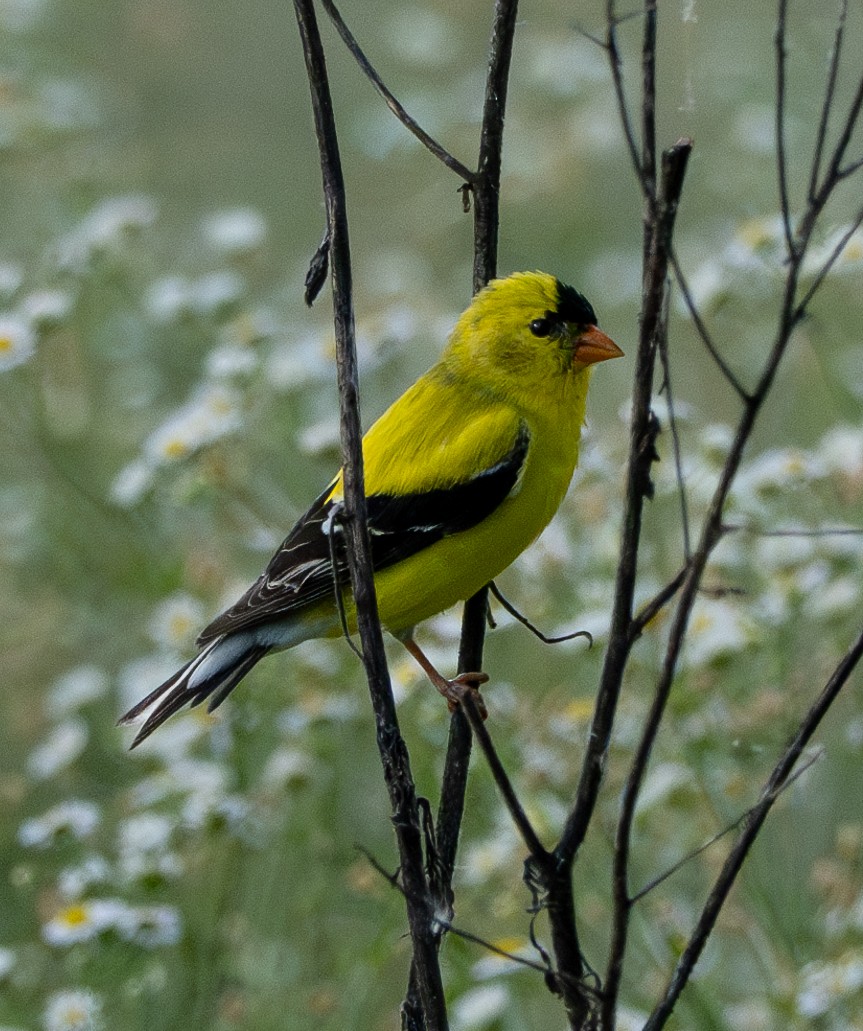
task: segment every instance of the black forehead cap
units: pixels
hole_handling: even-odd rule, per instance
[[[592,306],[586,298],[572,287],[557,280],[557,287],[558,300],[557,309],[557,315],[565,322],[582,325],[595,325],[597,321],[596,315]]]

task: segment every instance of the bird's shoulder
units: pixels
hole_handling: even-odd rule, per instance
[[[416,381],[371,427],[364,438],[363,451],[367,494],[414,494],[464,483],[500,462],[511,450],[517,438],[523,433],[525,422],[521,413],[505,401],[455,373],[441,363]]]

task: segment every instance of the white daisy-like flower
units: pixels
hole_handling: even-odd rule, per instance
[[[121,507],[127,508],[132,506],[140,500],[153,484],[155,471],[152,463],[142,459],[137,459],[124,467],[115,477],[110,489],[109,495],[111,500]]]
[[[840,1002],[863,988],[863,957],[857,951],[847,953],[835,962],[814,962],[806,965],[801,973],[802,984],[798,992],[796,1002],[798,1011],[802,1016],[812,1019],[826,1014]]]
[[[98,806],[91,802],[74,799],[60,803],[39,816],[26,820],[19,826],[18,841],[23,847],[48,848],[59,838],[67,835],[81,841],[93,834],[101,821],[101,814]]]
[[[111,866],[103,856],[96,854],[92,854],[76,865],[67,867],[60,871],[57,882],[59,892],[64,899],[72,901],[81,899],[94,884],[106,884],[110,882],[112,875]]]
[[[322,381],[331,374],[332,368],[326,357],[324,347],[320,336],[310,334],[300,339],[275,345],[265,363],[265,372],[268,382],[277,390],[297,390]]]
[[[59,267],[77,271],[83,270],[95,255],[108,252],[121,246],[127,236],[151,226],[159,215],[155,201],[145,195],[130,195],[107,199],[98,204],[78,225],[73,231],[59,241],[57,258]]]
[[[89,989],[70,989],[50,995],[43,1014],[43,1023],[44,1031],[98,1031],[102,1026],[101,1016],[102,1008],[102,1000]]]
[[[166,276],[152,283],[145,295],[145,309],[153,320],[159,323],[167,324],[192,313],[194,309],[194,300],[192,288],[189,281],[179,276]]]
[[[254,350],[246,345],[238,343],[225,343],[212,350],[206,360],[206,372],[211,378],[222,379],[249,376],[255,371],[258,365],[258,357]]]
[[[858,228],[848,235],[850,226],[842,226],[833,231],[820,245],[811,247],[807,253],[802,270],[804,275],[816,275],[841,244],[842,248],[831,267],[831,271],[835,273],[858,271],[863,263],[863,228]],[[847,234],[849,239],[842,243]]]
[[[24,276],[20,267],[9,262],[0,260],[0,299],[8,300],[19,290],[24,280]]]
[[[0,947],[0,982],[12,971],[17,961],[17,955],[13,949],[5,947]]]
[[[241,255],[255,250],[262,246],[266,239],[268,230],[266,221],[261,213],[250,207],[239,207],[215,213],[205,218],[202,225],[203,234],[208,243],[223,254],[230,255]]]
[[[182,406],[160,427],[151,434],[144,446],[145,458],[157,465],[168,464],[184,459],[204,446],[236,431],[242,426],[241,403],[239,393],[224,384],[207,384],[198,388],[188,402]]]
[[[167,905],[155,905],[153,906],[128,907],[116,928],[121,937],[125,940],[149,949],[171,946],[180,940],[182,933],[182,922],[179,912],[175,907]]]
[[[70,670],[57,679],[49,691],[46,706],[48,714],[55,719],[64,717],[97,699],[105,695],[108,685],[108,680],[104,671],[93,665],[81,665]]]
[[[50,779],[77,759],[85,749],[89,738],[89,729],[86,722],[79,717],[71,717],[56,726],[46,739],[30,753],[27,762],[28,773],[37,781]]]
[[[47,944],[57,947],[65,947],[91,940],[109,930],[117,928],[126,917],[127,904],[117,899],[95,899],[71,903],[58,911],[42,928],[42,935]]]
[[[302,452],[313,455],[319,455],[339,448],[340,430],[338,421],[331,418],[326,418],[318,422],[304,428],[297,438],[297,445]]]
[[[20,316],[11,314],[0,315],[0,373],[23,364],[31,358],[35,352],[36,339],[30,321]]]
[[[200,277],[191,284],[191,302],[194,310],[201,315],[216,315],[235,304],[247,290],[246,280],[234,270],[218,270]]]
[[[148,628],[151,639],[156,643],[169,649],[183,649],[191,644],[198,630],[204,623],[204,606],[196,599],[185,592],[178,592],[160,603],[153,612]]]
[[[504,984],[494,983],[471,989],[456,999],[453,1008],[452,1025],[454,1029],[468,1031],[472,1029],[482,1029],[494,1026],[511,1005],[511,995],[508,987]]]
[[[74,304],[74,296],[70,291],[59,289],[44,289],[28,294],[22,301],[19,308],[20,312],[35,326],[39,328],[50,328],[60,325],[71,314]]]
[[[755,627],[750,618],[743,613],[740,606],[723,599],[703,599],[696,601],[693,609],[682,657],[682,664],[691,667],[701,667],[742,650],[754,641],[756,634]]]

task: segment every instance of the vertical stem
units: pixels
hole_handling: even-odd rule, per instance
[[[412,943],[418,991],[422,1003],[427,1031],[446,1031],[448,1024],[434,928],[433,909],[424,868],[418,808],[408,755],[399,727],[390,683],[377,608],[367,524],[367,508],[364,490],[357,363],[355,343],[349,241],[345,190],[325,60],[312,0],[293,0],[311,89],[314,120],[319,149],[331,252],[341,431],[344,465],[345,513],[344,528],[363,659],[376,719],[377,739],[391,803]]]

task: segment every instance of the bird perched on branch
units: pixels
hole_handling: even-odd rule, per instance
[[[415,625],[476,592],[509,565],[543,531],[563,499],[576,466],[590,373],[595,363],[623,355],[615,343],[597,328],[595,310],[581,294],[547,273],[525,272],[495,280],[477,294],[459,319],[439,362],[416,382],[374,423],[362,440],[369,532],[381,624],[406,645],[436,686],[452,703],[459,685],[483,683],[485,674],[466,673],[449,682],[434,668],[413,639]],[[120,723],[131,723],[146,714],[133,748],[185,704],[218,706],[258,661],[268,654],[316,637],[334,637],[356,625],[345,548],[339,520],[343,497],[343,479],[340,471],[296,524],[259,578],[236,603],[211,622],[198,637],[199,654],[123,716]]]

